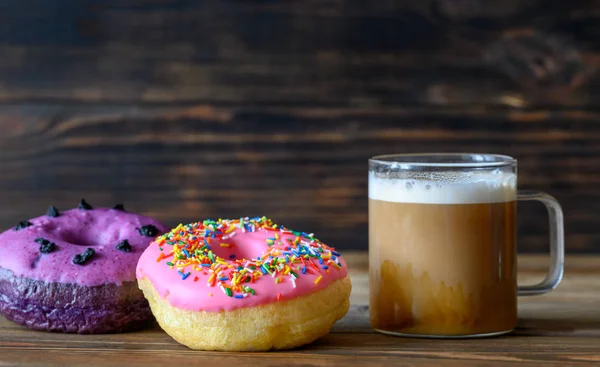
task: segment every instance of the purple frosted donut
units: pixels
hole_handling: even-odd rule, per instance
[[[168,230],[166,226],[151,218],[125,211],[121,204],[111,208],[93,208],[82,199],[78,208],[60,212],[54,207],[50,207],[46,215],[22,222],[0,234],[0,313],[10,320],[36,330],[86,334],[124,332],[142,327],[152,316],[146,300],[137,286],[135,270],[139,257],[154,238]]]

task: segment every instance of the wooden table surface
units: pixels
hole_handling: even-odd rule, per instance
[[[562,284],[552,293],[541,296],[520,298],[518,329],[513,334],[495,338],[466,340],[430,340],[392,337],[372,332],[368,323],[368,293],[367,258],[365,253],[346,254],[353,283],[352,306],[347,316],[336,324],[330,334],[308,346],[289,351],[261,353],[233,353],[192,351],[174,341],[157,327],[138,332],[110,335],[71,335],[30,331],[0,317],[0,366],[26,365],[33,366],[70,366],[74,365],[97,366],[187,366],[192,364],[206,366],[252,365],[269,366],[328,366],[332,365],[363,366],[398,365],[421,366],[483,366],[505,364],[556,366],[600,364],[600,256],[567,256],[565,277]],[[528,255],[519,257],[519,280],[524,283],[532,283],[542,278],[547,261],[545,257]]]

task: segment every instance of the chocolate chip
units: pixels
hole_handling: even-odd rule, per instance
[[[50,206],[47,211],[47,216],[52,217],[58,217],[60,214],[58,209],[54,206]]]
[[[116,249],[125,252],[130,252],[132,248],[127,239],[126,239],[117,244]]]
[[[79,265],[84,265],[88,260],[94,256],[95,252],[96,251],[92,248],[87,248],[86,251],[80,254],[75,255],[73,259],[73,263]]]
[[[83,210],[89,210],[93,209],[93,207],[85,201],[86,200],[82,198],[79,203],[78,205],[78,209]]]
[[[123,204],[117,204],[112,208],[115,210],[125,211],[124,206]]]
[[[13,229],[16,231],[23,229],[32,225],[32,223],[28,221],[20,221]]]
[[[138,229],[139,233],[144,236],[151,237],[155,237],[159,232],[158,228],[153,225],[146,225]]]
[[[50,241],[43,238],[38,238],[34,241],[40,244],[40,252],[46,254],[52,252],[55,248],[56,247],[55,243],[51,242]]]
[[[41,237],[39,237],[35,239],[35,242],[42,245],[45,244],[51,243],[50,242],[50,241]]]

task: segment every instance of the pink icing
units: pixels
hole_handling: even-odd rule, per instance
[[[65,211],[57,217],[42,216],[29,220],[33,225],[16,231],[12,228],[0,234],[0,267],[10,270],[17,275],[40,281],[63,283],[73,283],[85,286],[96,286],[109,283],[120,284],[125,281],[134,281],[137,261],[144,250],[154,238],[143,236],[138,232],[138,228],[147,225],[157,226],[160,235],[168,230],[166,226],[149,217],[123,211],[105,208],[88,210],[73,209]],[[86,264],[78,265],[73,263],[74,256],[83,253],[89,246],[97,252]],[[34,241],[39,236],[57,244],[52,252],[46,254],[40,253],[40,244]],[[116,245],[127,238],[131,248],[131,252],[125,252],[115,249]]]
[[[267,275],[263,275],[252,283],[248,283],[255,291],[255,295],[250,295],[242,299],[227,296],[218,286],[211,286],[207,284],[211,273],[205,270],[199,271],[190,266],[179,270],[168,266],[167,262],[172,261],[173,257],[157,261],[162,254],[170,251],[170,246],[162,243],[163,252],[157,243],[153,242],[144,252],[140,258],[137,268],[137,279],[146,278],[151,281],[159,295],[167,300],[172,306],[182,309],[197,311],[217,312],[262,305],[278,301],[289,300],[309,294],[325,288],[335,281],[346,277],[347,273],[346,263],[341,256],[336,257],[341,268],[331,266],[326,270],[322,268],[324,264],[314,261],[319,270],[312,269],[314,274],[297,272],[299,277],[295,280],[295,289],[289,276],[283,276],[281,282],[277,284],[274,277]],[[269,248],[265,240],[273,236],[273,231],[258,228],[255,232],[243,232],[239,229],[234,230],[234,235],[224,240],[215,238],[209,243],[213,253],[231,264],[230,256],[235,254],[235,259],[255,259],[265,253]],[[275,248],[284,251],[287,246],[283,244],[287,238],[296,239],[296,235],[279,233],[282,241],[278,241],[271,249]],[[221,242],[233,245],[230,247],[220,247]],[[181,274],[186,274],[190,273],[184,281]],[[319,282],[315,282],[319,276],[323,276]]]

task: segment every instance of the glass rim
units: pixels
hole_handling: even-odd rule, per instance
[[[439,167],[462,168],[475,168],[502,167],[516,165],[517,160],[511,156],[498,154],[476,153],[466,153],[411,153],[389,154],[379,155],[369,158],[369,162],[384,165],[393,165],[423,167]],[[451,162],[434,162],[435,157],[440,158],[446,158],[455,157],[460,160],[466,157],[470,158],[463,161]],[[425,161],[427,157],[432,158],[432,161]]]

